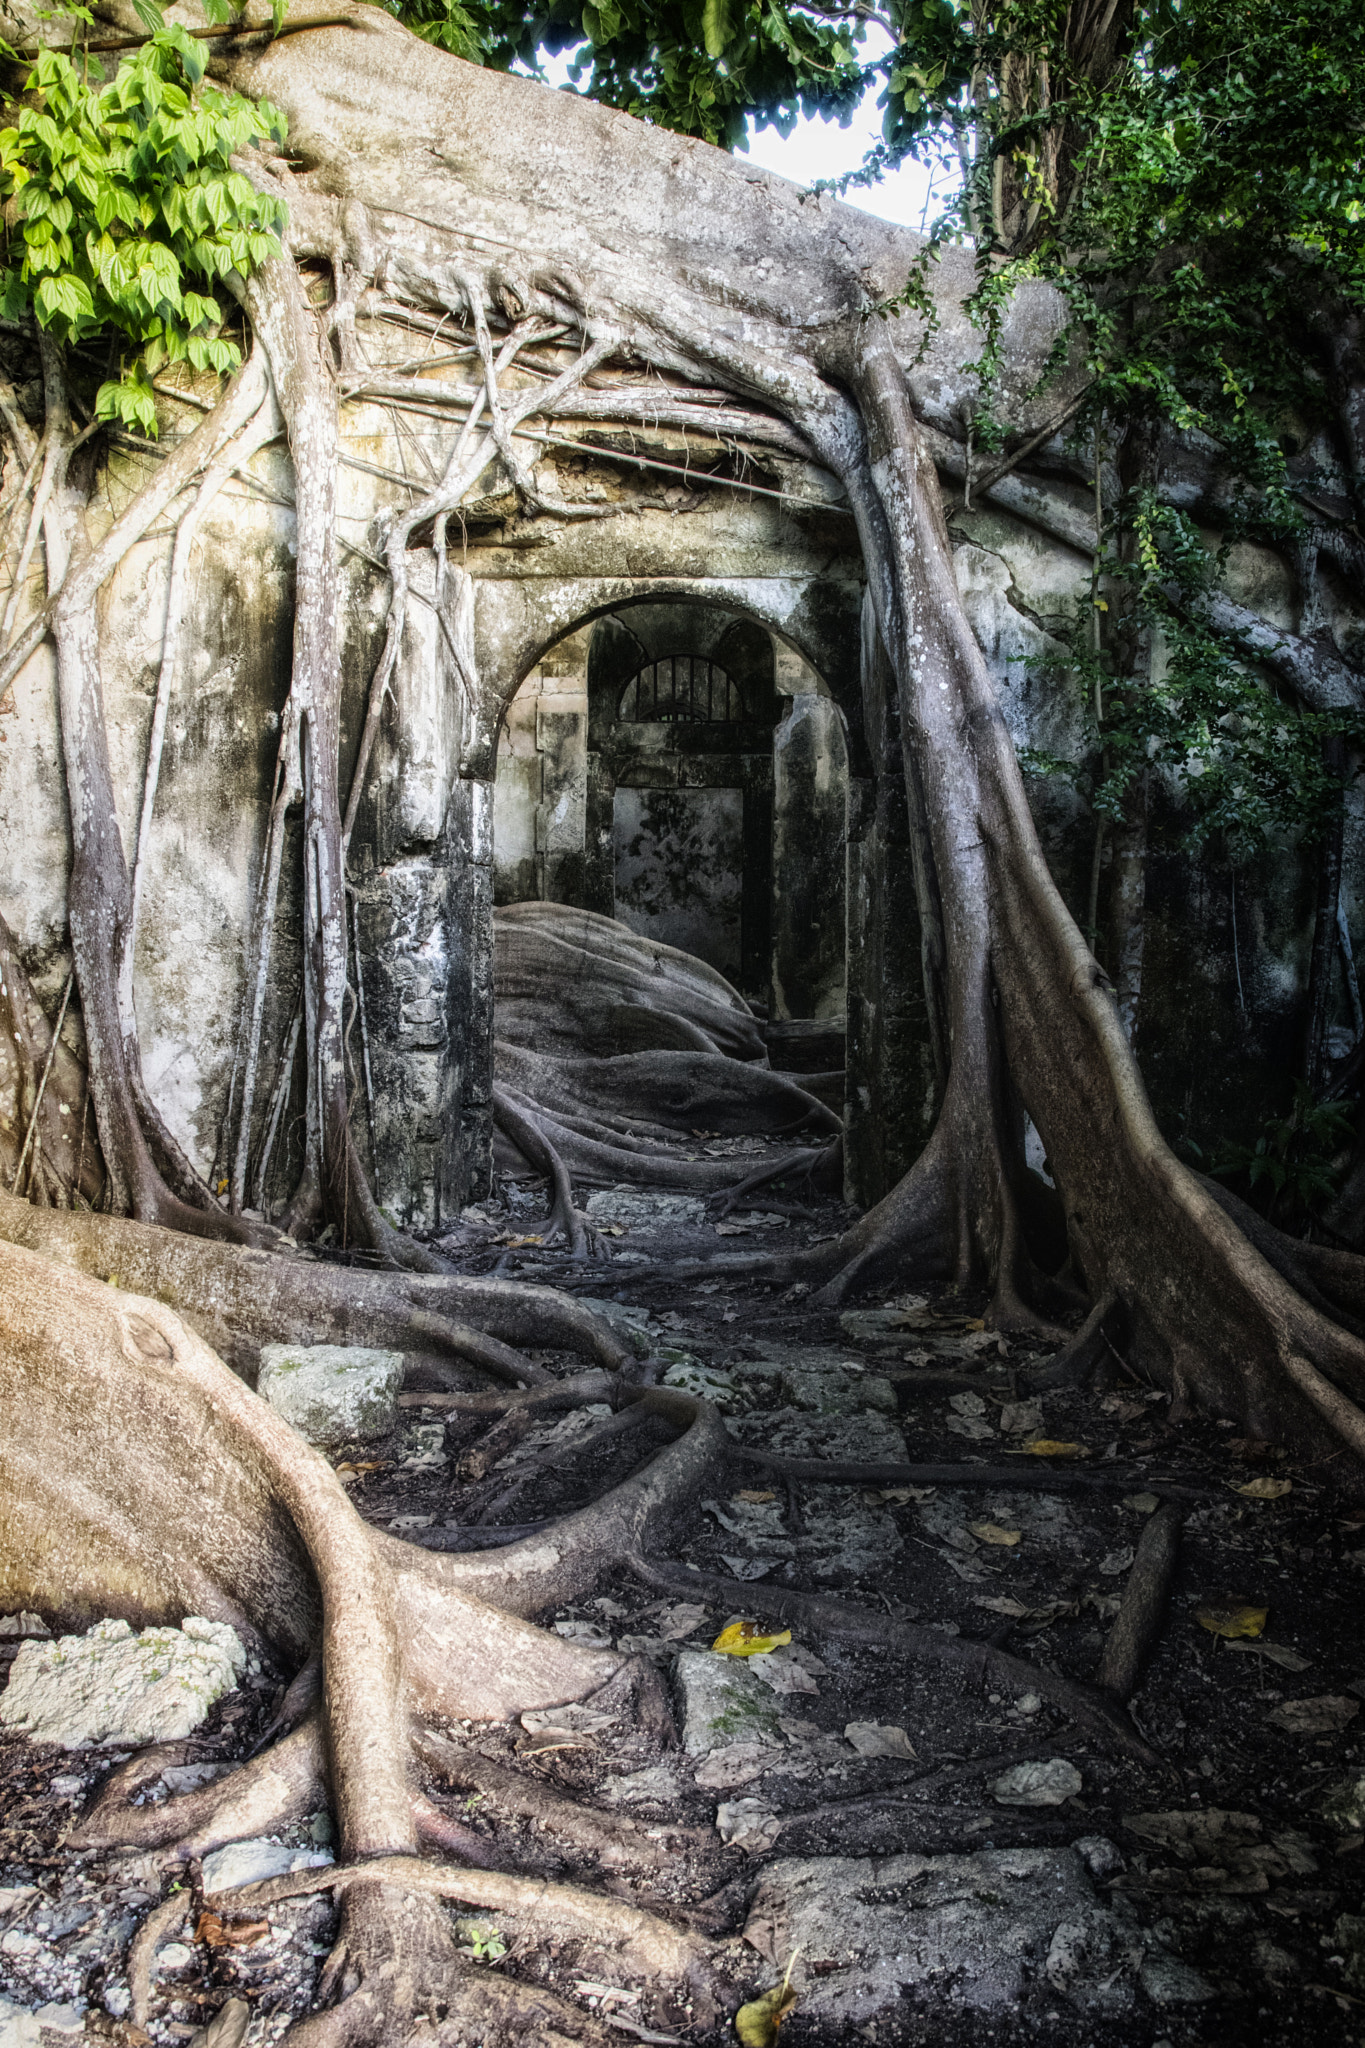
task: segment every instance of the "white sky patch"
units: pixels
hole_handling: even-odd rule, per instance
[[[819,117],[801,117],[785,139],[774,128],[752,129],[746,160],[806,187],[820,180],[833,179],[859,167],[871,147],[881,139],[880,83],[873,81],[847,128]],[[871,187],[850,187],[844,195],[847,203],[884,219],[919,230],[931,225],[950,189],[948,173],[936,172],[937,198],[930,196],[931,169],[909,160]],[[553,86],[567,85],[572,52],[542,59],[545,77]],[[882,54],[888,39],[874,27],[858,51],[866,63]]]

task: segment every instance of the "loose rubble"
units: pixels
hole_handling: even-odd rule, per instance
[[[579,1270],[532,1244],[507,1249],[504,1213],[491,1201],[470,1266],[570,1286],[625,1336],[645,1372],[713,1398],[738,1447],[820,1460],[971,1465],[1059,1475],[1044,1485],[794,1483],[755,1461],[717,1469],[673,1556],[709,1575],[701,1591],[654,1592],[623,1571],[543,1621],[571,1640],[647,1657],[671,1696],[681,1743],[662,1755],[630,1750],[620,1724],[591,1707],[543,1709],[512,1726],[455,1730],[458,1740],[567,1794],[642,1831],[695,1831],[711,1860],[671,1863],[659,1892],[680,1920],[697,1911],[759,1994],[779,1985],[797,1947],[783,2048],[1023,2048],[1197,2048],[1265,2033],[1285,2048],[1358,2048],[1364,1994],[1365,1664],[1356,1627],[1365,1521],[1336,1517],[1266,1452],[1198,1420],[1172,1430],[1157,1388],[1030,1389],[1027,1370],[1041,1351],[975,1327],[972,1304],[910,1296],[821,1313],[799,1292],[719,1277],[677,1286],[632,1284],[647,1261],[716,1245],[712,1222],[617,1188],[633,1220],[617,1223],[599,1201],[591,1260]],[[107,2039],[128,2016],[127,1942],[152,1905],[185,1875],[144,1856],[78,1857],[56,1845],[112,1765],[150,1736],[109,1735],[74,1753],[11,1725],[0,1704],[0,2032],[2,2045]],[[365,1518],[399,1534],[465,1526],[543,1452],[558,1452],[494,1519],[535,1525],[616,1482],[649,1450],[649,1439],[580,1450],[608,1404],[544,1417],[476,1483],[461,1466],[483,1427],[404,1391],[404,1405],[328,1439],[328,1454]],[[174,2048],[236,1997],[250,2012],[245,2048],[268,2048],[311,2003],[336,1920],[329,1893],[271,1908],[251,1942],[215,1950],[199,1932],[200,1889],[163,1943],[153,1987],[152,2042]],[[1135,1705],[1137,1726],[1164,1761],[1155,1775],[1110,1751],[1060,1714],[1040,1679],[1048,1671],[1090,1684],[1144,1527],[1175,1483],[1190,1487],[1181,1560],[1164,1637]],[[774,1620],[761,1595],[789,1587],[843,1600],[871,1616],[971,1642],[994,1637],[1038,1669],[1040,1683],[969,1676]],[[246,1669],[138,1797],[158,1801],[208,1782],[262,1730],[292,1673]],[[624,2001],[572,1958],[525,1948],[490,1917],[457,1923],[468,1966],[531,1973],[650,2033],[648,2004]],[[332,1821],[321,1812],[279,1836],[218,1845],[189,1879],[209,1889],[287,1869],[326,1867]],[[550,1838],[460,1794],[446,1810],[485,1837],[490,1863],[534,1854],[547,1875],[569,1875]],[[48,1648],[54,1616],[0,1617],[0,1674]],[[723,1655],[711,1646],[740,1623],[791,1637],[754,1655]],[[1256,1469],[1275,1474],[1276,1487],[1244,1492]],[[552,1371],[581,1369],[569,1356],[544,1355]]]

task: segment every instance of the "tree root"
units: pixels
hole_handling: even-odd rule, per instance
[[[736,1462],[753,1463],[791,1479],[837,1484],[900,1486],[904,1485],[1100,1493],[1130,1491],[1136,1486],[1173,1499],[1203,1500],[1215,1497],[1211,1489],[1129,1473],[1085,1473],[1059,1470],[1050,1464],[1009,1465],[884,1463],[800,1458],[737,1443],[731,1439],[731,1454]]]
[[[578,1464],[602,1445],[635,1429],[653,1418],[643,1407],[632,1405],[603,1420],[568,1443],[551,1446],[520,1463],[507,1478],[507,1483],[477,1518],[480,1523],[491,1522],[496,1515],[506,1509],[529,1481],[540,1473],[571,1461]]]
[[[379,1885],[480,1909],[537,1933],[549,1932],[609,1953],[614,1966],[643,1983],[676,1991],[685,1985],[696,2023],[705,2026],[715,2021],[722,1992],[717,1957],[706,1942],[649,1912],[601,1893],[499,1872],[447,1869],[414,1856],[388,1856],[350,1867],[296,1872],[206,1897],[206,1903],[217,1913],[249,1915],[285,1899],[327,1890],[345,1891]]]
[[[1142,1532],[1116,1619],[1109,1633],[1096,1674],[1096,1684],[1126,1703],[1138,1688],[1144,1668],[1154,1652],[1164,1621],[1171,1584],[1178,1561],[1185,1510],[1170,1500],[1152,1514]]]
[[[586,1227],[582,1216],[574,1206],[568,1171],[547,1130],[545,1120],[534,1116],[513,1100],[506,1089],[495,1085],[493,1091],[494,1120],[533,1166],[545,1174],[551,1183],[553,1198],[548,1221],[548,1237],[562,1232],[574,1259],[587,1258]]]
[[[580,1352],[613,1371],[634,1358],[633,1350],[601,1319],[561,1292],[511,1281],[372,1272],[211,1242],[122,1218],[41,1211],[0,1193],[0,1239],[36,1251],[90,1276],[115,1277],[119,1285],[170,1304],[223,1356],[253,1372],[260,1346],[270,1341],[400,1343],[409,1332],[424,1338],[438,1334],[432,1322],[414,1325],[413,1316],[445,1317],[462,1327],[473,1317],[484,1334],[507,1344],[558,1345]],[[509,1369],[538,1383],[548,1376],[537,1367],[509,1361]],[[483,1350],[478,1363],[489,1363],[495,1354]]]
[[[604,1869],[656,1874],[675,1865],[678,1855],[713,1850],[719,1845],[713,1831],[679,1827],[667,1830],[667,1839],[653,1840],[629,1821],[604,1815],[554,1791],[546,1784],[458,1746],[428,1729],[414,1731],[413,1751],[441,1777],[461,1789],[483,1795],[492,1808],[537,1823],[553,1836],[553,1841],[592,1860]]]
[[[964,1641],[930,1629],[823,1598],[755,1581],[738,1582],[671,1563],[628,1554],[621,1561],[646,1584],[660,1591],[705,1594],[733,1602],[742,1594],[747,1603],[786,1619],[803,1621],[812,1632],[901,1652],[912,1659],[963,1671],[981,1680],[988,1674],[1019,1692],[1035,1691],[1107,1745],[1152,1769],[1161,1761],[1138,1734],[1126,1712],[1114,1700],[986,1643]]]
[[[1084,1385],[1106,1351],[1104,1326],[1118,1306],[1118,1297],[1109,1291],[1091,1308],[1080,1328],[1045,1366],[1028,1374],[1028,1384],[1035,1389]]]
[[[76,1849],[105,1849],[118,1846],[173,1850],[178,1858],[202,1856],[233,1841],[257,1837],[297,1823],[326,1803],[327,1781],[320,1720],[315,1715],[227,1775],[198,1790],[143,1807],[130,1806],[129,1799],[148,1782],[147,1772],[135,1770],[141,1759],[111,1774],[91,1807],[78,1820],[66,1839]],[[171,1759],[166,1757],[150,1775],[155,1778]]]

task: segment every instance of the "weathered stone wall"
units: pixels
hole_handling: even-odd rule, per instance
[[[414,550],[408,629],[350,854],[360,969],[350,1039],[358,1132],[384,1205],[398,1219],[435,1224],[487,1184],[493,897],[615,902],[618,826],[670,799],[741,790],[741,980],[768,993],[777,1017],[849,1017],[850,1192],[871,1201],[901,1172],[932,1122],[935,1086],[895,699],[861,646],[862,570],[852,524],[828,475],[793,461],[751,471],[768,491],[658,480],[606,449],[597,457],[544,449],[538,472],[548,489],[595,500],[605,516],[574,527],[521,516],[505,492],[472,505],[443,590],[430,553]],[[147,1081],[170,1126],[206,1178],[225,1171],[223,1125],[238,1043],[274,754],[289,670],[294,542],[290,466],[273,447],[223,492],[202,528],[157,800],[137,958],[136,994]],[[1234,879],[1223,862],[1186,851],[1178,786],[1158,790],[1148,879],[1147,958],[1137,1043],[1163,1127],[1204,1147],[1251,1134],[1286,1097],[1298,1060],[1313,899],[1312,862],[1283,847]],[[1091,604],[1086,493],[1055,443],[1034,474],[1010,477],[981,507],[952,513],[959,583],[1018,742],[1077,760],[1085,748],[1082,708],[1068,685],[1038,667]],[[670,757],[665,734],[609,762],[595,732],[589,672],[604,620],[673,613],[684,606],[760,630],[775,655],[775,708],[744,772],[729,782]],[[40,652],[0,708],[0,905],[52,1010],[65,977],[65,797],[51,659]],[[381,405],[345,405],[340,537],[345,565],[346,785],[387,605],[373,534],[416,442],[439,467],[448,430],[440,419],[396,423]],[[160,652],[170,526],[131,553],[103,599],[104,690],[122,823],[130,856]],[[299,987],[298,845],[290,843],[274,939],[272,992],[253,1130],[254,1155],[279,1104],[270,1172],[252,1200],[280,1200],[301,1153],[302,1069],[281,1070]],[[1073,911],[1086,918],[1096,826],[1081,795],[1057,777],[1031,785],[1047,854]],[[1297,624],[1288,570],[1268,551],[1239,546],[1228,566],[1234,591],[1270,619]],[[154,456],[116,442],[97,493],[97,523],[122,505]],[[1350,798],[1343,903],[1359,951],[1365,809]],[[461,683],[449,640],[461,575],[471,577],[475,688]],[[1338,1052],[1355,1032],[1346,984],[1337,980],[1331,1024]],[[667,462],[687,452],[662,432],[632,440]],[[168,402],[164,430],[172,436],[198,414]],[[371,351],[409,345],[388,329],[365,335]]]

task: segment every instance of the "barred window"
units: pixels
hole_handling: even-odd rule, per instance
[[[642,667],[627,685],[620,703],[619,718],[629,722],[741,722],[746,715],[741,686],[715,663],[697,656],[665,657]]]

